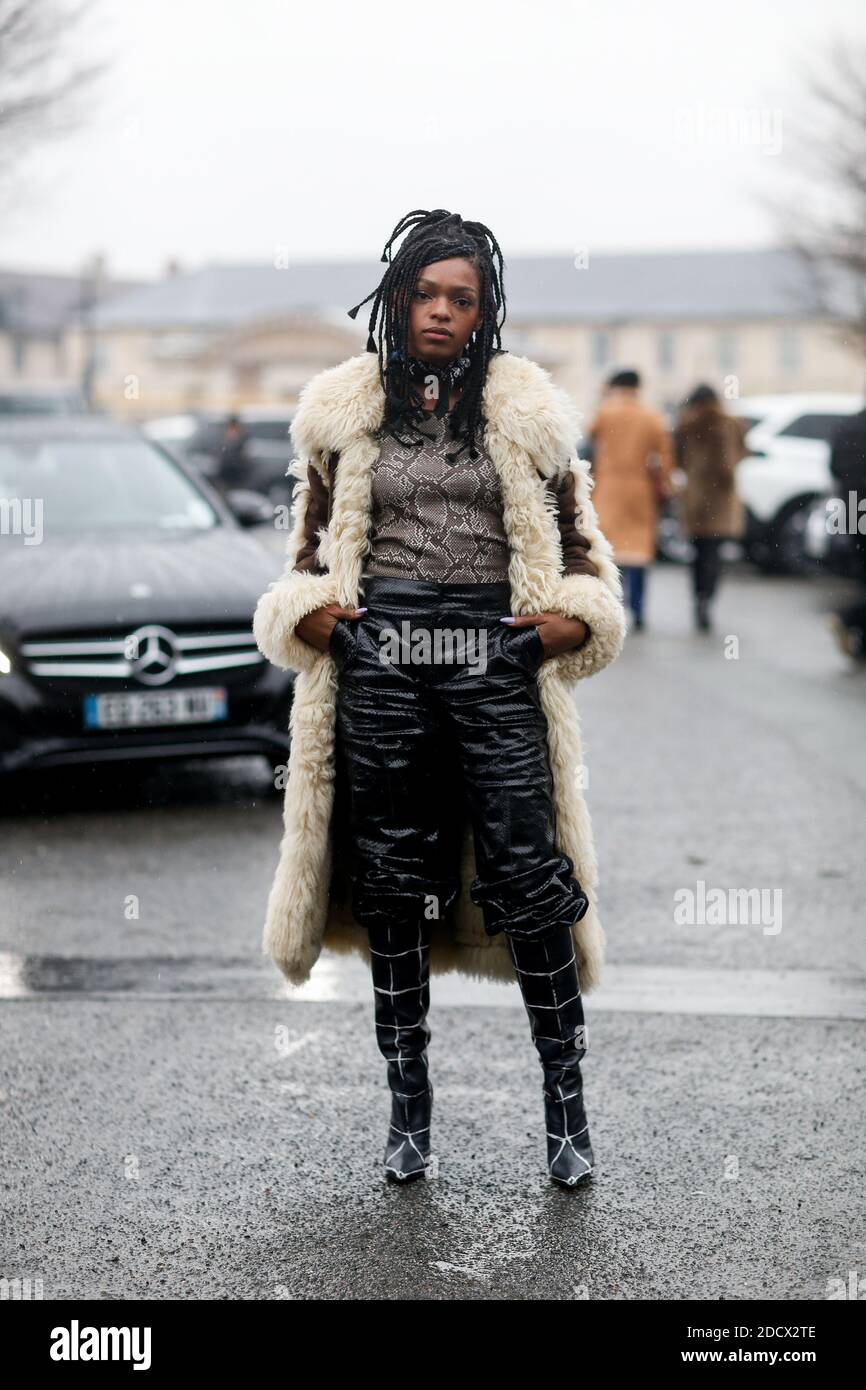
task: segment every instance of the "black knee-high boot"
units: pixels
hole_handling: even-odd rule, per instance
[[[543,939],[526,939],[509,935],[508,942],[544,1075],[543,1091],[547,1136],[547,1157],[550,1178],[570,1188],[589,1180],[595,1167],[583,1101],[580,1063],[586,1052],[585,1024],[571,929],[563,925]]]
[[[429,1080],[426,1049],[432,1034],[426,1017],[429,1007],[429,953],[431,922],[425,919],[404,928],[376,925],[368,928],[374,989],[376,1037],[379,1049],[387,1061],[388,1083],[392,1094],[390,1123],[384,1157],[386,1176],[392,1180],[406,1181],[425,1175],[429,1161],[433,1087]]]

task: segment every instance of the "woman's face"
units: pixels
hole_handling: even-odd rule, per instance
[[[432,263],[419,272],[409,310],[409,349],[412,355],[438,366],[443,366],[462,353],[472,333],[482,320],[480,277],[475,267],[461,256]]]

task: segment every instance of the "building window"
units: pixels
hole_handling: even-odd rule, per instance
[[[793,329],[781,329],[778,334],[777,344],[779,368],[786,373],[793,373],[798,371],[801,365],[800,354],[800,340],[797,331]]]
[[[674,334],[669,331],[660,331],[657,338],[657,360],[659,369],[663,371],[671,371],[675,364],[675,341]]]
[[[604,369],[609,363],[611,359],[611,353],[610,334],[603,330],[593,332],[591,349],[593,366],[597,369]]]
[[[729,372],[735,370],[737,363],[737,343],[736,334],[731,331],[723,331],[718,334],[716,348],[718,369],[723,372]]]

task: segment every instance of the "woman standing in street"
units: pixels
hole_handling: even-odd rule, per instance
[[[433,1089],[427,1070],[429,975],[454,970],[473,978],[518,979],[542,1068],[549,1176],[573,1188],[594,1172],[579,1069],[586,1047],[581,991],[596,983],[605,939],[596,911],[596,865],[583,787],[580,731],[569,687],[614,660],[625,635],[620,579],[590,502],[587,469],[576,456],[579,427],[575,407],[541,367],[500,347],[505,308],[502,254],[490,230],[442,209],[409,213],[394,229],[381,256],[387,267],[373,297],[366,351],[320,373],[306,385],[292,427],[298,482],[286,571],[259,600],[253,625],[260,649],[275,665],[297,669],[281,857],[268,905],[263,947],[293,984],[305,981],[323,946],[362,953],[372,972],[376,1034],[393,1097],[384,1169],[396,1181],[419,1177],[429,1168]]]
[[[720,547],[723,540],[741,538],[745,529],[744,507],[736,491],[735,472],[737,463],[747,454],[744,424],[725,412],[714,389],[706,384],[696,387],[683,404],[674,434],[676,462],[685,475],[683,505],[683,529],[693,543],[692,575],[695,625],[704,632],[711,627],[711,606],[717,592],[720,575]]]

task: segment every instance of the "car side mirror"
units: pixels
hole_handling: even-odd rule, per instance
[[[270,500],[264,495],[255,491],[238,489],[226,492],[225,499],[234,516],[241,526],[249,527],[273,523],[273,509]]]

